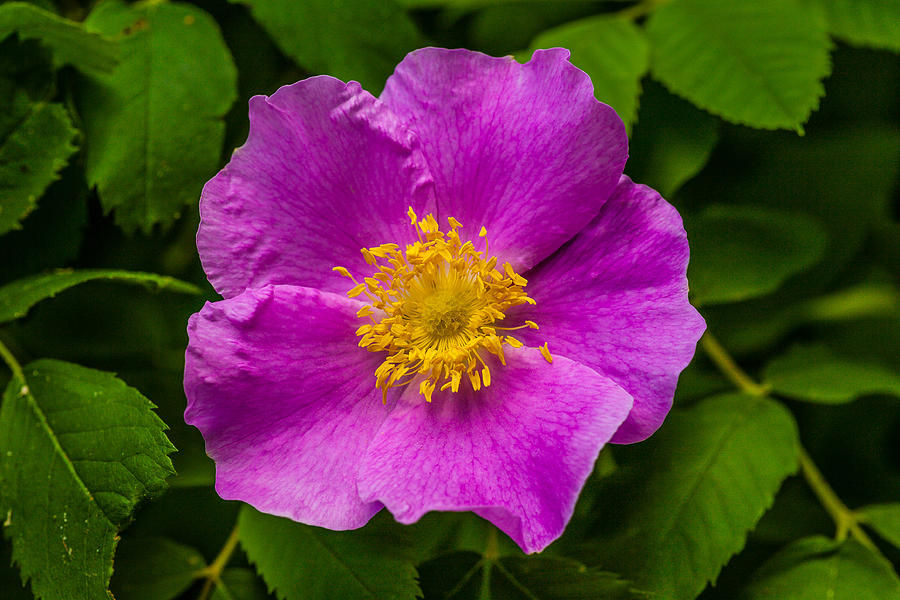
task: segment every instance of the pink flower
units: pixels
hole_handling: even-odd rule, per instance
[[[223,498],[243,500],[262,511],[330,529],[357,529],[384,506],[402,523],[413,523],[430,510],[474,511],[506,532],[527,552],[540,551],[561,534],[603,444],[641,441],[658,428],[670,408],[678,374],[688,364],[705,325],[687,299],[688,246],[679,214],[653,190],[622,176],[628,148],[624,127],[612,108],[595,100],[589,77],[569,63],[565,49],[538,51],[527,65],[468,51],[427,48],[411,53],[397,68],[380,98],[330,77],[314,77],[250,100],[250,138],[203,190],[198,247],[206,274],[224,300],[208,304],[190,319],[185,375],[186,421],[198,427],[217,466],[216,489]]]

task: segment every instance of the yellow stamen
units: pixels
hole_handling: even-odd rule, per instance
[[[543,345],[538,347],[538,348],[542,355],[547,361],[547,362],[552,364],[553,360],[552,356],[549,350],[547,342],[546,341]]]

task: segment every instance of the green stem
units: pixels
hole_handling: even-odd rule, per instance
[[[212,590],[214,585],[218,583],[222,573],[230,560],[233,553],[237,547],[239,540],[239,528],[236,523],[230,534],[219,553],[211,564],[196,573],[197,578],[205,578],[204,584],[198,597],[198,600],[206,600]]]
[[[846,539],[848,533],[861,544],[874,551],[879,552],[876,546],[860,526],[858,517],[843,503],[826,480],[804,447],[798,444],[799,462],[805,480],[836,525],[835,538],[839,541]],[[707,331],[701,340],[701,346],[712,361],[727,378],[740,390],[758,397],[764,397],[770,395],[768,387],[757,382],[741,369],[723,346]]]
[[[26,380],[21,366],[7,346],[0,341],[0,356],[7,365],[12,373],[14,378],[19,380],[24,385]]]

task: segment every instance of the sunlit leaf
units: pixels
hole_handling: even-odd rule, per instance
[[[900,51],[900,4],[894,0],[817,0],[826,12],[830,33],[852,44],[892,50],[896,52]]]
[[[673,411],[659,432],[640,446],[642,460],[634,466],[634,482],[613,496],[600,494],[602,506],[597,517],[609,531],[587,544],[582,557],[589,562],[620,573],[633,580],[637,587],[669,599],[694,599],[708,582],[714,581],[723,565],[745,545],[746,536],[771,504],[783,480],[797,468],[797,431],[793,418],[785,408],[772,400],[741,394],[727,394],[709,398],[685,410]]]
[[[160,494],[173,470],[168,456],[174,449],[163,432],[165,425],[155,414],[149,400],[111,374],[55,360],[39,360],[24,367],[24,381],[15,375],[6,389],[0,414],[0,514],[5,515],[4,532],[13,545],[13,558],[39,598],[50,600],[93,600],[105,597],[119,531],[128,521],[137,502]]]
[[[900,503],[894,503],[892,504],[881,504],[866,506],[858,511],[862,516],[866,524],[876,531],[879,535],[899,549],[900,549]]]
[[[168,224],[178,217],[186,203],[196,203],[203,185],[219,165],[224,135],[223,116],[236,98],[236,69],[216,22],[202,9],[179,3],[140,3],[129,5],[119,0],[100,3],[89,15],[85,26],[121,39],[122,61],[111,74],[87,79],[78,88],[78,103],[84,120],[86,139],[86,171],[89,185],[96,186],[105,212],[114,211],[116,222],[125,229],[150,231],[156,223]]]
[[[111,588],[117,600],[168,600],[175,598],[189,587],[202,569],[206,566],[205,558],[195,549],[163,538],[126,538],[120,544],[115,557],[115,571],[111,583]]]
[[[732,122],[767,129],[783,128],[800,130],[824,92],[822,80],[830,71],[829,52],[830,47],[823,14],[799,0],[755,0],[751,2],[723,2],[719,0],[680,0],[663,4],[651,14],[647,22],[647,32],[652,44],[651,72],[671,90],[703,108]]]
[[[106,280],[145,285],[154,289],[164,289],[179,293],[198,294],[201,290],[191,284],[166,276],[149,273],[116,270],[87,269],[78,271],[68,270],[61,270],[46,274],[39,274],[15,281],[0,287],[0,324],[24,316],[33,305],[78,284],[95,280]]]
[[[269,597],[264,583],[249,569],[236,568],[224,570],[212,594],[212,600],[265,600]]]
[[[900,376],[879,365],[863,363],[838,356],[824,346],[796,346],[786,354],[770,362],[764,373],[764,379],[775,392],[796,399],[830,404],[848,402],[861,395],[882,392],[900,396]]]
[[[900,598],[900,580],[886,560],[853,540],[848,540],[842,543],[820,536],[815,536],[798,540],[784,548],[763,565],[755,575],[753,580],[739,596],[739,600],[781,600],[789,598],[793,600],[882,600],[890,598]]]

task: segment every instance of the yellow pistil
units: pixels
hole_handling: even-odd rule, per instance
[[[403,250],[396,244],[388,243],[361,251],[367,263],[375,267],[375,273],[359,282],[345,267],[333,267],[336,272],[351,279],[355,285],[347,292],[350,297],[365,295],[371,302],[359,310],[356,315],[371,322],[358,328],[359,346],[374,352],[387,352],[385,360],[375,371],[376,387],[381,388],[384,400],[390,388],[404,386],[419,378],[418,391],[430,402],[435,389],[457,392],[465,380],[476,391],[491,384],[491,371],[485,360],[486,353],[495,355],[501,364],[505,364],[503,346],[522,347],[521,341],[502,332],[526,328],[539,329],[532,320],[516,327],[501,327],[494,324],[505,318],[507,309],[513,306],[536,303],[523,291],[528,282],[506,262],[498,270],[496,257],[488,257],[487,241],[484,251],[478,251],[471,241],[462,241],[458,231],[463,225],[453,217],[448,218],[449,232],[441,231],[435,218],[430,214],[419,220],[411,207],[407,214],[420,239]],[[553,360],[545,344],[538,349],[549,362]],[[486,238],[486,229],[481,227],[479,237]]]

